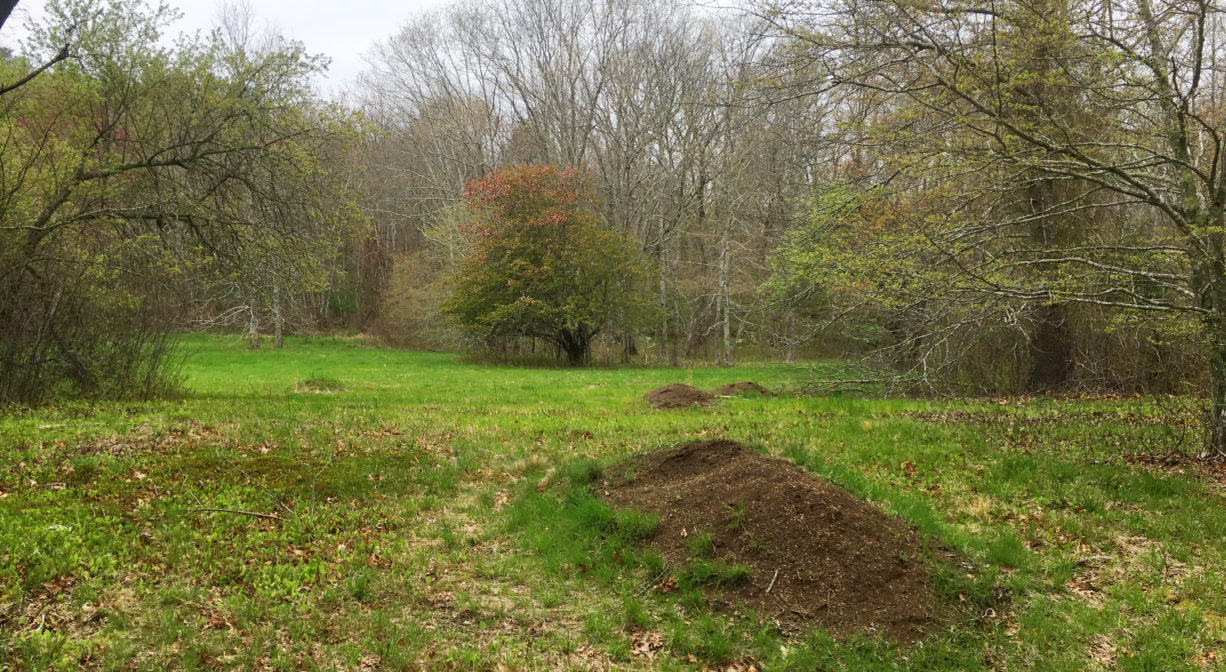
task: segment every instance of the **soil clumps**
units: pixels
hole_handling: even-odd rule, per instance
[[[771,392],[762,386],[754,382],[748,381],[743,381],[722,385],[711,390],[710,393],[714,396],[741,396],[745,395],[774,396]]]
[[[656,388],[645,394],[644,397],[651,406],[660,409],[671,409],[688,407],[693,405],[708,406],[714,404],[716,399],[710,394],[688,385],[676,383]]]
[[[764,456],[735,441],[715,440],[679,446],[634,458],[605,470],[601,492],[615,506],[659,514],[659,528],[649,542],[678,572],[700,546],[711,560],[749,568],[749,576],[710,590],[707,596],[718,606],[742,605],[788,629],[819,625],[841,636],[861,630],[899,642],[911,642],[939,624],[938,602],[924,564],[922,539],[900,518],[886,514],[835,485],[807,474],[790,461]]]

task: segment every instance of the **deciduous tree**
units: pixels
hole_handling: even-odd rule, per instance
[[[0,401],[34,402],[49,392],[145,396],[166,387],[168,336],[178,324],[174,319],[193,288],[214,285],[219,278],[259,275],[288,282],[311,274],[320,231],[334,231],[347,221],[344,192],[322,164],[323,148],[343,137],[350,125],[344,115],[314,104],[309,79],[323,64],[290,41],[256,54],[229,48],[220,34],[181,39],[175,47],[162,46],[161,32],[174,17],[164,6],[151,7],[138,0],[51,0],[48,23],[34,30],[34,61],[54,64],[33,78],[20,59],[2,65],[0,82],[26,81],[0,96],[0,297]]]
[[[909,207],[912,215],[886,230],[896,248],[913,260],[927,257],[912,276],[883,265],[881,283],[892,290],[923,287],[905,299],[913,314],[952,335],[955,323],[933,309],[952,300],[1014,321],[1029,314],[1031,325],[1017,325],[1033,339],[1048,307],[1088,306],[1097,309],[1176,316],[1199,325],[1212,407],[1207,453],[1226,459],[1226,152],[1222,91],[1226,91],[1226,73],[1218,66],[1226,36],[1214,3],[1173,0],[1014,2],[800,0],[759,7],[794,44],[793,59],[814,74],[805,93],[848,102],[854,94],[869,102],[846,120],[867,160],[859,173]],[[927,350],[954,345],[929,329],[927,338],[909,342]],[[940,268],[940,282],[921,280]]]
[[[574,169],[540,165],[503,168],[466,186],[465,198],[474,214],[466,229],[472,243],[459,267],[455,286],[443,309],[465,327],[487,339],[506,337],[536,337],[554,345],[574,365],[588,361],[593,339],[607,327],[631,328],[646,312],[641,293],[645,282],[645,263],[640,252],[624,235],[599,221],[594,211],[592,191],[585,176]]]

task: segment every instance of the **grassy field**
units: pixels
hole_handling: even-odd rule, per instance
[[[727,400],[710,409],[651,411],[640,396],[657,385],[683,381],[705,389],[740,379],[792,390],[810,375],[800,367],[770,364],[720,368],[535,369],[464,364],[451,354],[376,350],[348,340],[289,340],[284,351],[247,352],[238,338],[192,337],[186,344],[187,398],[152,403],[70,404],[0,415],[0,669],[434,669],[1085,670],[1226,670],[1226,472],[1177,458],[1197,440],[1184,401],[1147,399],[1009,400],[934,402],[795,396]],[[587,475],[626,456],[700,438],[732,438],[795,462],[900,516],[963,558],[952,566],[935,567],[937,588],[955,611],[950,627],[907,648],[865,637],[839,640],[821,631],[786,636],[750,614],[711,611],[698,587],[663,594],[650,589],[658,560],[636,550],[632,525],[586,492]]]

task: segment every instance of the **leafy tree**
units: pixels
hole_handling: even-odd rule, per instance
[[[1031,342],[1049,340],[1052,318],[1075,307],[1147,315],[1198,327],[1212,408],[1207,454],[1226,459],[1226,201],[1221,93],[1226,77],[1213,63],[1226,39],[1214,4],[1145,0],[1104,4],[1059,0],[1037,3],[999,2],[986,5],[958,2],[799,0],[758,6],[793,43],[792,59],[813,74],[806,85],[809,94],[857,108],[846,124],[867,182],[884,185],[913,208],[913,214],[889,228],[902,236],[882,239],[903,255],[927,254],[949,270],[929,295],[911,294],[908,305],[921,312],[953,301],[1018,322]],[[956,346],[929,333],[913,343],[927,350]],[[971,317],[966,315],[931,321],[945,326]],[[907,278],[896,273],[887,283],[898,285]]]
[[[522,337],[539,338],[554,345],[573,365],[588,361],[593,339],[609,324],[623,329],[633,325],[647,311],[640,291],[646,282],[644,257],[625,237],[599,221],[594,213],[592,190],[586,178],[574,169],[536,165],[505,168],[467,184],[465,198],[474,216],[466,227],[471,243],[457,270],[456,286],[442,308],[462,325],[485,338]]]
[[[309,79],[323,64],[290,41],[257,53],[233,48],[220,33],[180,40],[174,48],[159,46],[160,31],[175,17],[163,6],[151,7],[138,0],[53,0],[48,3],[49,24],[34,31],[34,59],[51,65],[32,71],[20,58],[0,66],[0,81],[23,85],[0,87],[0,297],[0,401],[33,402],[54,392],[95,396],[147,396],[167,387],[169,340],[188,295],[200,287],[219,286],[226,278],[274,277],[280,285],[314,286],[318,255],[334,246],[338,229],[346,224],[344,184],[326,170],[324,148],[342,141],[352,124],[342,115],[314,104]]]

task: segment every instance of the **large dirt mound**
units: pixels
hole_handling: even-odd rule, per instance
[[[691,386],[677,383],[656,388],[647,393],[644,397],[652,407],[668,409],[688,407],[694,405],[707,406],[714,403],[715,399],[712,395]]]
[[[900,519],[887,515],[840,488],[809,475],[789,461],[763,456],[735,441],[717,440],[685,445],[641,456],[605,470],[603,492],[612,504],[660,514],[662,522],[650,543],[671,563],[679,566],[690,560],[695,536],[709,535],[714,559],[750,568],[750,577],[709,594],[714,601],[741,604],[787,627],[821,625],[841,635],[863,630],[903,642],[912,641],[936,624],[937,601],[923,563],[921,538]]]
[[[714,396],[739,396],[748,395],[773,396],[771,392],[762,386],[754,382],[748,381],[743,381],[722,385],[711,390],[710,393]]]

